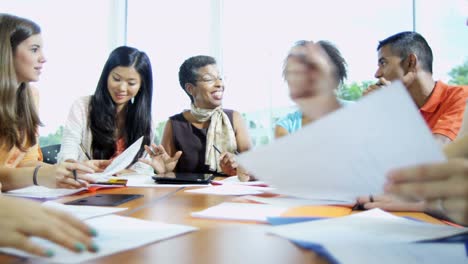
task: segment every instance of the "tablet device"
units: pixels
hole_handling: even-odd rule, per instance
[[[184,173],[178,172],[176,173],[171,173],[159,174],[152,176],[156,183],[161,184],[209,184],[214,177],[214,175],[209,173],[205,174],[206,173]]]
[[[138,194],[96,194],[96,195],[78,199],[73,201],[67,202],[64,204],[71,205],[81,205],[102,206],[116,206],[135,199],[142,197],[144,195]]]

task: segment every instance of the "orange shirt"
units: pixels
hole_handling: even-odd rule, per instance
[[[5,148],[0,149],[0,167],[4,167],[11,168],[21,167],[27,165],[31,166],[31,162],[37,162],[39,155],[39,148],[37,144],[27,149],[27,152],[21,152],[17,147],[13,147],[11,150],[3,149]]]
[[[427,102],[420,108],[420,112],[431,130],[433,134],[441,134],[451,139],[452,141],[456,138],[462,124],[464,111],[468,97],[468,86],[454,86],[448,85],[440,81],[437,81],[433,91]]]
[[[111,160],[115,159],[118,156],[123,152],[125,151],[126,147],[125,143],[124,138],[120,138],[116,141],[115,146],[115,152],[111,158],[110,160]]]

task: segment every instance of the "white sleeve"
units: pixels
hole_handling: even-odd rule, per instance
[[[129,168],[135,171],[140,174],[154,174],[154,169],[149,165],[139,161],[137,162]],[[150,138],[152,138],[152,143],[156,144],[157,145],[158,144],[158,140],[155,131],[156,131],[155,122],[152,122],[152,124]],[[141,158],[146,159],[148,158],[148,155],[145,150]]]
[[[70,110],[63,132],[60,152],[58,155],[58,162],[64,161],[68,159],[73,159],[78,161],[87,160],[83,152],[80,148],[80,143],[82,143],[85,147],[89,154],[89,145],[84,141],[87,141],[86,137],[88,110],[88,106],[90,97],[82,97],[74,102]]]

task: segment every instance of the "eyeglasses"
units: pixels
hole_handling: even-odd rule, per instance
[[[196,79],[197,81],[204,82],[210,85],[215,84],[218,80],[221,81],[225,80],[225,77],[223,76],[216,76],[218,77],[208,74],[207,74],[202,77],[203,78],[197,79]]]

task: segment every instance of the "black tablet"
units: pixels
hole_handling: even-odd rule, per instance
[[[78,199],[73,201],[67,202],[64,204],[71,205],[82,205],[103,206],[116,206],[127,202],[141,197],[144,195],[138,194],[96,194],[96,195]]]
[[[179,172],[175,173],[171,173],[159,174],[152,176],[156,183],[161,184],[209,184],[214,177],[214,175],[213,174],[195,173],[182,173]]]

